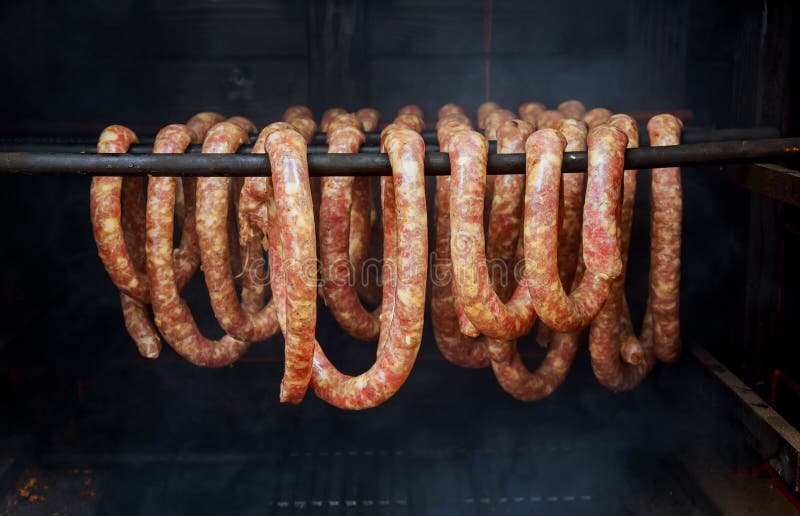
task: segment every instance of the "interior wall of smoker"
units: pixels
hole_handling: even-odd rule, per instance
[[[527,2],[522,0],[477,0],[438,2],[403,0],[380,2],[242,0],[235,3],[211,0],[87,2],[31,0],[3,3],[0,27],[4,80],[0,82],[0,131],[6,135],[96,133],[107,124],[122,123],[152,135],[160,125],[183,120],[202,109],[249,116],[260,126],[277,119],[288,104],[306,103],[318,114],[328,107],[377,107],[387,119],[404,103],[418,103],[431,120],[440,104],[456,101],[473,114],[478,104],[490,98],[511,109],[526,100],[540,100],[552,106],[568,98],[582,99],[588,107],[606,106],[617,112],[690,108],[695,118],[688,125],[724,127],[759,124],[744,95],[757,87],[740,73],[748,57],[746,45],[764,15],[764,2],[616,1]],[[0,250],[2,353],[11,359],[1,367],[11,368],[17,355],[32,356],[13,345],[48,311],[68,304],[81,316],[68,324],[87,324],[124,333],[116,292],[97,258],[88,218],[88,178],[3,178],[0,194],[4,244]],[[749,196],[714,171],[686,171],[682,309],[684,341],[706,346],[745,362],[748,357],[731,352],[746,313],[744,288]],[[646,294],[647,247],[647,175],[642,175],[629,283],[635,314],[640,314]],[[110,354],[104,341],[70,342],[68,329],[54,327],[35,355],[59,355],[58,361],[95,361]],[[132,342],[113,351],[135,357]],[[437,353],[428,335],[422,353]],[[760,96],[774,96],[768,81]],[[786,129],[790,120],[770,121]]]

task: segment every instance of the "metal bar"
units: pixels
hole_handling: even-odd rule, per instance
[[[735,166],[730,172],[731,179],[739,185],[782,203],[787,203],[796,206],[800,206],[800,171],[795,170],[777,165],[758,163],[758,164]]]
[[[97,138],[77,137],[21,137],[19,138],[0,138],[0,152],[95,152]],[[773,127],[751,127],[747,128],[712,129],[696,128],[687,128],[683,131],[682,143],[696,143],[721,141],[776,138],[780,136],[778,129]],[[133,146],[131,153],[139,153],[150,152],[153,144],[153,137],[141,136],[139,140],[140,145]],[[380,145],[380,132],[370,132],[365,134],[365,144],[367,148]],[[438,139],[435,131],[427,130],[421,133],[427,144],[438,144]],[[314,137],[309,148],[326,145],[325,133],[317,133]],[[640,145],[646,145],[650,143],[645,128],[640,128]],[[193,145],[189,147],[188,153],[200,151],[201,145]],[[240,152],[245,153],[250,153],[250,146],[243,146]]]
[[[172,176],[246,176],[269,175],[269,162],[265,155],[224,155],[199,154],[179,155],[160,154],[132,155],[111,155],[59,153],[0,153],[0,175],[75,175],[136,176],[149,175]],[[776,160],[800,156],[800,138],[777,139],[723,142],[629,149],[626,153],[626,167],[632,169],[659,167],[738,163]],[[388,156],[384,154],[308,154],[309,172],[313,176],[378,176],[391,174]],[[525,173],[525,154],[491,154],[489,158],[487,170],[488,174],[508,174]],[[443,153],[428,152],[425,159],[425,171],[427,175],[447,175],[450,171],[449,156]],[[562,172],[579,172],[587,169],[587,152],[569,152],[564,154]]]

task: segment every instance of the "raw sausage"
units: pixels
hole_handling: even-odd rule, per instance
[[[604,125],[590,131],[588,136],[589,168],[587,191],[583,217],[582,242],[587,271],[580,283],[568,297],[558,275],[557,253],[558,247],[558,229],[557,216],[562,157],[567,140],[555,129],[542,129],[533,134],[526,143],[526,185],[524,231],[525,263],[525,281],[528,285],[536,312],[547,326],[557,331],[574,331],[588,325],[607,297],[611,281],[621,270],[621,260],[616,240],[617,228],[616,218],[622,179],[624,153],[627,137],[619,130]]]
[[[437,114],[439,120],[451,115],[465,115],[463,108],[457,105],[452,103],[448,103],[440,108]]]
[[[148,238],[146,248],[147,272],[152,290],[152,304],[156,324],[167,342],[182,356],[195,365],[206,367],[219,367],[232,364],[247,350],[248,344],[227,335],[216,341],[210,341],[201,334],[187,304],[180,296],[172,255],[173,223],[176,178],[168,177],[152,177],[148,184],[147,211],[146,221]]]
[[[247,288],[257,290],[252,294],[243,294],[243,298],[250,295],[261,301],[240,303],[237,297],[231,265],[229,234],[226,229],[229,218],[229,198],[232,178],[219,177],[197,179],[197,232],[199,241],[202,267],[215,316],[226,333],[239,340],[250,342],[263,340],[273,335],[278,327],[274,306],[270,304],[255,313],[263,304],[263,291],[257,280],[265,276],[262,263],[255,260],[260,254],[260,243],[253,237],[244,244],[249,259],[245,269]],[[220,154],[235,153],[239,146],[248,140],[247,133],[240,127],[227,121],[214,126],[208,133],[203,146],[203,153]],[[239,239],[234,237],[234,246],[240,245]]]
[[[225,117],[219,113],[209,112],[202,112],[194,115],[185,125],[193,132],[194,136],[192,142],[194,144],[199,144],[203,143],[206,134],[211,127],[217,123],[224,121]]]
[[[652,336],[652,315],[651,311],[652,287],[649,293],[640,340],[636,338],[631,323],[630,314],[625,296],[625,267],[622,274],[614,280],[608,299],[591,325],[589,347],[593,371],[601,384],[612,390],[619,391],[630,390],[640,383],[653,367],[656,359]],[[620,247],[622,252],[624,265],[627,266],[636,189],[636,170],[626,170],[624,174],[623,199],[620,214]],[[632,118],[626,115],[615,115],[609,118],[609,124],[622,130],[628,135],[628,148],[638,147],[638,126]]]
[[[535,320],[535,315],[530,299],[530,292],[525,285],[517,287],[508,303],[504,304],[493,290],[486,266],[486,253],[482,212],[483,211],[488,144],[484,136],[472,131],[462,131],[452,137],[448,145],[451,165],[450,219],[451,229],[451,252],[454,272],[453,277],[454,292],[468,318],[480,332],[489,337],[510,340],[529,332]],[[504,145],[519,153],[524,146],[524,141],[533,130],[529,123],[519,120],[503,126]],[[500,227],[491,230],[503,231]]]
[[[587,124],[589,128],[592,128],[603,123],[607,122],[612,115],[611,111],[605,108],[601,107],[597,107],[592,109],[585,113],[583,117],[583,121]]]
[[[351,220],[354,206],[353,201],[354,177],[326,177],[321,179],[322,193],[319,221],[321,272],[323,296],[327,305],[339,324],[347,333],[356,338],[369,341],[377,337],[380,330],[380,308],[368,313],[361,303],[354,285],[361,270],[356,270],[349,251],[353,234],[351,230]],[[357,153],[365,139],[360,120],[353,115],[340,115],[330,124],[327,133],[328,153]],[[362,233],[356,238],[364,238]],[[366,228],[360,228],[364,233]]]
[[[657,357],[664,362],[674,362],[680,356],[679,299],[682,208],[682,190],[680,168],[653,168],[651,186],[651,262],[650,279],[652,298],[653,337]],[[682,122],[671,114],[662,114],[652,118],[647,125],[651,146],[679,145],[681,136]]]
[[[558,105],[558,109],[565,117],[580,120],[582,119],[586,111],[586,109],[583,103],[577,100],[567,100]]]
[[[317,396],[339,408],[352,409],[363,409],[377,406],[393,395],[404,383],[415,361],[421,340],[424,316],[425,284],[427,273],[427,213],[425,200],[424,141],[418,133],[412,130],[391,125],[382,132],[382,145],[388,153],[393,171],[393,177],[382,179],[382,188],[384,223],[384,281],[382,323],[376,361],[370,369],[361,375],[353,377],[341,373],[331,364],[318,344],[314,352],[314,370],[311,381],[312,387]]]
[[[363,126],[363,131],[367,132],[371,132],[377,129],[380,117],[380,113],[376,110],[371,108],[362,108],[357,111],[356,114]]]
[[[407,115],[413,115],[421,119],[425,119],[424,118],[423,110],[419,106],[411,104],[413,105],[408,105],[401,107],[398,111],[398,116]]]
[[[500,108],[499,104],[489,101],[480,105],[477,111],[477,123],[479,129],[485,129],[485,125],[486,117],[493,111]]]
[[[536,114],[536,125],[537,129],[554,128],[557,122],[562,119],[565,118],[564,114],[557,110],[544,110],[546,111],[541,111]]]
[[[547,108],[543,103],[537,102],[527,102],[519,106],[518,111],[519,118],[529,123],[536,129],[537,117],[539,113],[544,112]]]
[[[348,113],[344,109],[340,108],[330,108],[324,112],[322,117],[320,123],[319,127],[321,132],[327,132],[329,124],[339,115]]]

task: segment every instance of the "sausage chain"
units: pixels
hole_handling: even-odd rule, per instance
[[[537,129],[537,118],[539,113],[546,111],[546,106],[539,102],[526,102],[519,106],[518,111],[519,118],[527,122]]]
[[[517,338],[529,332],[536,318],[527,285],[518,285],[508,303],[503,303],[494,291],[488,272],[482,212],[484,203],[484,198],[488,145],[486,138],[474,131],[461,131],[452,137],[449,144],[449,151],[451,166],[450,219],[454,293],[469,319],[481,333],[489,337],[508,340]],[[532,133],[532,127],[526,121],[508,121],[502,128],[503,141],[501,146],[512,152],[522,152],[526,138]],[[492,231],[503,232],[504,228],[492,228]]]
[[[435,340],[440,351],[447,360],[458,366],[472,368],[486,367],[488,363],[482,338],[475,338],[462,333],[460,319],[468,320],[458,305],[453,293],[451,248],[450,197],[451,178],[447,176],[436,177],[435,210],[436,214],[435,249],[432,271],[431,304],[431,317]],[[457,132],[471,130],[471,122],[452,105],[448,105],[440,110],[440,118],[437,124],[437,132],[441,152],[449,152],[449,139]]]
[[[427,214],[425,198],[424,158],[425,152],[424,141],[416,129],[420,124],[414,124],[414,129],[403,127],[401,115],[382,132],[382,146],[388,153],[393,173],[392,177],[382,178],[382,189],[384,228],[384,248],[383,293],[380,334],[376,360],[371,368],[360,375],[353,377],[341,373],[330,363],[319,344],[314,349],[314,369],[310,383],[316,395],[336,407],[347,409],[365,409],[379,405],[395,393],[406,380],[415,361],[421,340],[424,314],[427,267]]]
[[[248,344],[229,335],[224,336],[216,341],[207,340],[199,330],[188,306],[180,294],[179,270],[172,259],[172,244],[174,223],[176,178],[166,177],[152,177],[148,184],[146,224],[148,235],[146,249],[147,273],[152,292],[152,304],[156,325],[167,342],[176,352],[195,365],[206,367],[219,367],[232,364],[247,350]],[[221,137],[220,131],[211,129],[205,140],[216,143]],[[198,201],[196,218],[199,227],[199,215],[207,208]],[[226,219],[222,219],[221,235],[227,235]],[[176,131],[181,131],[180,126],[169,126],[160,133],[171,127]],[[239,131],[243,132],[238,126],[227,124]],[[184,192],[190,192],[192,188],[185,188]],[[228,242],[224,242],[226,251]]]
[[[633,331],[624,289],[625,281],[625,269],[622,274],[613,282],[607,301],[591,325],[589,345],[592,367],[595,375],[600,383],[611,390],[619,391],[630,390],[640,383],[653,367],[656,359],[652,336],[652,316],[650,295],[648,299],[640,338],[638,340]],[[626,270],[629,249],[636,185],[636,170],[626,170],[624,174],[623,197],[620,213],[620,245]],[[609,119],[608,123],[626,132],[629,140],[628,148],[638,147],[638,126],[628,115],[615,115]]]
[[[354,177],[322,177],[322,194],[319,218],[320,254],[322,286],[322,293],[327,305],[341,327],[350,335],[361,340],[372,340],[378,337],[380,329],[380,307],[371,312],[367,311],[361,303],[355,285],[354,277],[360,274],[361,264],[355,263],[350,252],[352,246],[353,234],[351,227],[353,205]],[[327,137],[329,153],[356,153],[365,140],[361,122],[354,114],[344,114],[335,118],[328,127]],[[359,239],[369,228],[361,226]],[[368,212],[359,215],[369,217]]]
[[[572,293],[567,295],[560,280],[557,261],[558,243],[558,211],[562,156],[567,142],[563,135],[554,129],[543,129],[534,133],[526,142],[526,200],[524,224],[525,281],[529,288],[535,309],[543,323],[557,331],[574,331],[589,325],[607,297],[611,280],[621,272],[621,260],[617,239],[617,214],[622,178],[622,168],[627,137],[619,130],[606,126],[599,126],[588,133],[589,166],[586,199],[583,216],[582,246],[587,271]]]

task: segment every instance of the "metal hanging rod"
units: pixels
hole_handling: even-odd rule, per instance
[[[91,153],[96,151],[97,138],[75,137],[23,138],[0,138],[0,152],[58,152]],[[779,131],[772,127],[751,127],[749,128],[735,128],[718,130],[698,129],[685,129],[682,136],[682,143],[697,143],[721,141],[773,138],[780,136]],[[361,153],[375,153],[379,152],[380,132],[365,133],[366,141]],[[327,153],[327,148],[324,133],[317,133],[309,146],[309,153]],[[140,137],[140,144],[132,146],[128,153],[139,154],[152,152],[153,137]],[[438,139],[435,131],[423,131],[422,133],[429,150],[438,150]],[[646,146],[649,142],[646,131],[640,131],[640,144]],[[186,153],[200,153],[202,145],[190,145]],[[252,145],[244,145],[239,150],[239,154],[250,154]],[[495,142],[490,142],[490,152],[495,152],[496,146]]]
[[[0,175],[51,175],[122,176],[248,176],[269,175],[270,168],[267,156],[234,154],[223,155],[203,154],[178,155],[162,154],[133,155],[11,152],[0,154]],[[642,169],[661,167],[770,161],[800,157],[800,138],[729,141],[661,147],[647,147],[627,150],[625,155],[626,169]],[[310,176],[379,176],[392,174],[387,154],[308,154]],[[489,174],[519,174],[525,172],[525,154],[490,154],[487,170]],[[449,156],[443,153],[427,152],[425,159],[425,175],[448,175],[450,171]],[[561,172],[578,172],[587,170],[587,152],[566,152]]]

